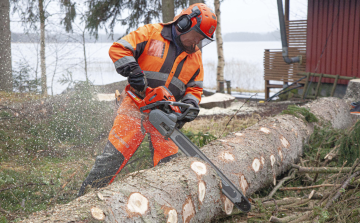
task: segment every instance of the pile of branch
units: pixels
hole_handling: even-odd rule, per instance
[[[360,186],[360,173],[359,160],[357,159],[351,167],[345,167],[346,160],[341,167],[327,167],[332,162],[337,162],[338,153],[335,147],[331,152],[327,154],[320,163],[318,153],[315,161],[311,163],[311,166],[305,166],[306,161],[301,160],[299,165],[293,164],[293,169],[289,171],[289,175],[281,180],[274,188],[268,196],[259,200],[257,207],[261,206],[273,215],[269,219],[270,222],[300,222],[309,221],[318,222],[319,219],[328,221],[341,222],[350,218],[357,217],[359,213]],[[305,194],[304,196],[288,197],[278,200],[272,198],[278,191],[293,191],[298,194]],[[296,187],[282,187],[287,182],[297,178],[301,178],[304,186]],[[265,217],[265,214],[257,214],[257,216]],[[355,218],[354,222],[359,220]]]

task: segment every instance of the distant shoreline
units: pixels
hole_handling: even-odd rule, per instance
[[[227,33],[223,35],[223,42],[248,42],[271,41],[279,41],[281,40],[279,31],[275,31],[267,33],[253,33],[247,32]],[[82,43],[81,35],[71,34],[67,34],[61,33],[56,35],[52,34],[46,36],[46,43],[61,43],[65,42],[76,43]],[[11,36],[11,43],[36,43],[40,42],[39,34],[33,33],[24,34],[26,33],[15,33],[13,32]],[[93,36],[87,35],[85,38],[85,43],[112,43],[124,35],[122,34],[114,34],[114,38],[112,39],[106,34],[99,34],[97,41]]]

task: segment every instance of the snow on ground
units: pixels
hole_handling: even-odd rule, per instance
[[[223,101],[234,100],[235,98],[235,97],[228,94],[218,93],[214,93],[216,94],[206,97],[202,97],[200,104],[202,104],[218,101]]]
[[[98,100],[101,101],[115,101],[115,93],[109,94],[108,94],[99,93],[96,95]]]
[[[200,111],[199,116],[218,115],[234,115],[239,108],[241,107],[240,111],[236,114],[246,114],[254,112],[259,110],[260,108],[255,107],[257,106],[249,106],[249,104],[242,105],[245,103],[243,102],[232,102],[230,107],[224,108],[217,107],[210,109],[200,108]]]

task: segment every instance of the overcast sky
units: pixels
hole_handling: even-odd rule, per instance
[[[279,29],[279,24],[277,6],[277,0],[224,0],[221,4],[221,23],[222,33],[224,34],[232,32],[268,32],[273,31]],[[307,19],[307,0],[290,0],[290,20]],[[213,0],[208,0],[208,5],[213,7]]]
[[[221,4],[221,22],[223,35],[232,32],[251,32],[264,33],[273,31],[279,29],[279,25],[277,7],[277,0],[224,0]],[[307,13],[307,0],[290,0],[290,20],[306,19]],[[11,30],[14,32],[22,32],[22,28],[20,23],[16,22],[18,19],[16,15],[12,15],[10,20],[14,21],[11,24]],[[124,33],[125,28],[118,26],[115,28],[115,33]],[[214,9],[213,0],[205,0],[208,6]],[[103,29],[98,33],[106,33]],[[57,24],[59,23],[54,21],[53,24]]]

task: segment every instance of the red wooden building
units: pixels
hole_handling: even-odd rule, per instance
[[[347,85],[348,81],[346,77],[355,77],[360,78],[360,0],[308,0],[308,13],[307,20],[297,21],[289,21],[289,8],[290,0],[285,0],[285,20],[289,50],[289,57],[296,56],[300,56],[301,60],[300,63],[296,63],[288,64],[284,62],[281,50],[265,50],[264,59],[264,73],[266,96],[268,98],[269,89],[275,87],[280,87],[280,85],[271,84],[270,81],[294,82],[306,74],[310,75],[307,81],[318,82],[321,77],[320,83],[334,83],[335,80],[338,84]],[[306,83],[305,79],[299,83]]]

